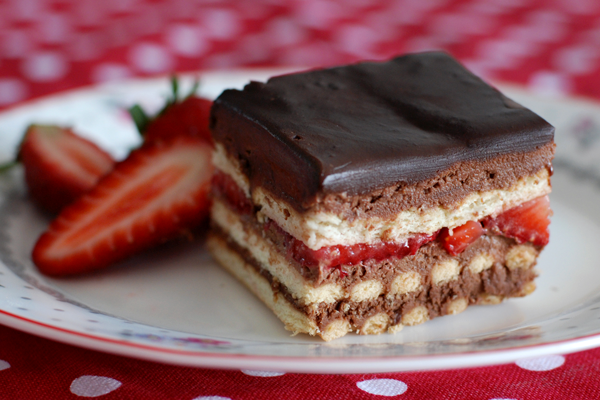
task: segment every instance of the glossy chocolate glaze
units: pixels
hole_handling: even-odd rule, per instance
[[[433,52],[402,56],[383,63],[369,62],[272,78],[266,83],[250,82],[243,91],[227,90],[216,100],[212,110],[211,126],[215,140],[225,145],[230,155],[238,159],[252,186],[262,186],[300,210],[309,208],[325,195],[343,193],[350,196],[363,195],[394,185],[412,185],[435,177],[457,163],[489,160],[505,154],[533,152],[553,141],[554,128],[537,115],[506,97],[469,72],[446,53]]]

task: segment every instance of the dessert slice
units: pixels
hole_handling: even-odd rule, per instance
[[[220,264],[248,286],[294,333],[306,333],[330,340],[354,331],[363,334],[394,332],[438,316],[459,313],[471,304],[494,304],[508,297],[524,296],[534,291],[535,265],[538,254],[548,242],[550,179],[554,128],[537,115],[509,99],[466,70],[447,54],[435,52],[402,56],[383,63],[364,63],[271,78],[267,83],[250,82],[243,91],[227,90],[214,102],[210,123],[215,144],[213,185],[212,230],[207,246]]]

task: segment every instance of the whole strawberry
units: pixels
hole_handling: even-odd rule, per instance
[[[173,77],[171,81],[172,90],[172,94],[163,108],[158,114],[153,117],[147,116],[143,109],[138,105],[131,107],[129,111],[140,133],[144,138],[144,143],[151,143],[172,138],[176,136],[183,136],[199,138],[209,143],[212,143],[209,127],[210,110],[212,106],[212,101],[195,95],[198,86],[197,82],[193,87],[191,93],[183,99],[179,99],[179,86],[177,78]]]
[[[26,182],[31,198],[43,209],[52,213],[56,213],[92,188],[102,176],[106,175],[114,167],[114,160],[108,154],[93,143],[75,134],[71,129],[47,125],[31,125],[27,130],[19,150],[18,159],[23,164]]]

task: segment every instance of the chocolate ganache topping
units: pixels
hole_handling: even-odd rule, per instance
[[[506,97],[471,73],[449,55],[440,52],[404,55],[386,62],[367,62],[346,66],[274,77],[266,83],[251,82],[242,90],[226,90],[216,100],[212,110],[211,127],[215,141],[224,145],[231,156],[237,158],[252,187],[261,186],[299,209],[305,209],[315,202],[319,194],[345,193],[351,196],[364,194],[399,183],[411,185],[435,176],[455,163],[475,160],[484,161],[504,154],[532,152],[553,141],[554,128],[539,116]]]

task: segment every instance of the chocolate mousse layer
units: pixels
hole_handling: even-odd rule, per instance
[[[241,91],[228,89],[215,101],[211,116],[211,127],[215,141],[224,145],[230,157],[235,159],[253,187],[262,187],[300,211],[316,206],[349,216],[367,213],[386,215],[401,209],[432,204],[451,204],[470,191],[506,187],[519,178],[549,167],[554,149],[553,140],[554,128],[537,115],[506,97],[472,74],[447,54],[435,52],[402,56],[384,63],[365,63],[272,78],[266,83],[252,82]]]

